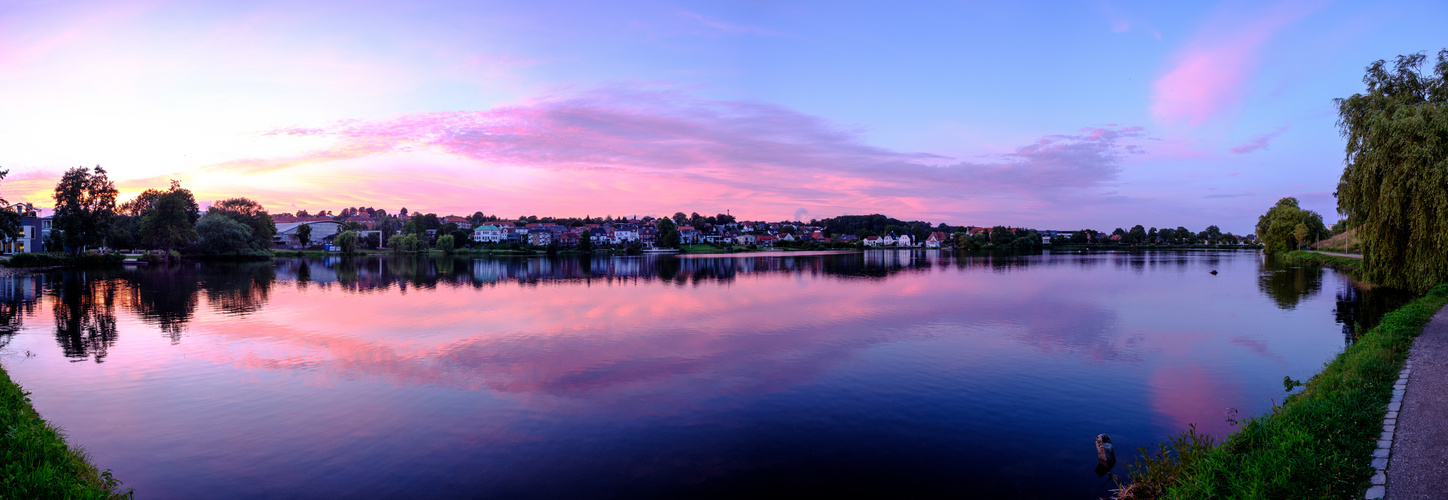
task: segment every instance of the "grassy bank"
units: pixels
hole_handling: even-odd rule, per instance
[[[1136,465],[1132,467],[1132,483],[1122,490],[1117,498],[1205,499],[1212,498],[1362,498],[1372,472],[1371,460],[1393,385],[1412,344],[1430,318],[1448,302],[1448,284],[1440,284],[1424,296],[1385,316],[1379,325],[1361,337],[1304,385],[1303,390],[1286,398],[1282,406],[1246,422],[1240,430],[1218,446],[1190,431],[1151,452],[1143,448]]]
[[[1314,264],[1352,272],[1356,272],[1362,264],[1362,259],[1358,258],[1335,256],[1306,251],[1297,250],[1282,254],[1282,258],[1288,262],[1307,264]]]
[[[125,258],[124,254],[116,253],[101,254],[91,253],[72,254],[55,252],[47,253],[19,253],[9,258],[4,264],[8,267],[22,268],[67,266],[90,267],[119,266]]]
[[[82,452],[67,445],[60,433],[41,418],[31,405],[28,394],[12,381],[4,370],[0,367],[0,428],[5,430],[0,436],[0,498],[52,498],[87,499],[131,498],[131,492],[115,493],[120,482],[113,479],[108,471],[100,472],[90,463]]]

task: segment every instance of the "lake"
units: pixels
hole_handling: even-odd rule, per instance
[[[1115,485],[1095,473],[1095,435],[1110,434],[1122,460],[1113,471],[1124,477],[1133,452],[1196,424],[1198,429],[1225,438],[1241,420],[1266,411],[1284,398],[1283,377],[1306,380],[1353,340],[1354,332],[1403,301],[1402,294],[1361,289],[1335,270],[1274,264],[1255,251],[1100,252],[1010,256],[965,256],[941,251],[873,250],[860,254],[762,254],[572,258],[326,258],[61,271],[0,279],[0,360],[41,413],[142,498],[579,498],[810,496],[1098,498]]]

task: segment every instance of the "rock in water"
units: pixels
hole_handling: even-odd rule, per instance
[[[1210,274],[1215,275],[1219,274],[1217,273],[1219,272],[1215,270],[1211,270],[1210,273]]]
[[[1097,470],[1099,476],[1112,468],[1116,462],[1116,458],[1114,454],[1114,448],[1108,435],[1104,434],[1099,434],[1096,438],[1096,445],[1098,456],[1098,463]]]

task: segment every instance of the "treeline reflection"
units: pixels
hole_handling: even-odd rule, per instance
[[[1345,344],[1350,346],[1361,335],[1375,326],[1385,314],[1404,305],[1415,296],[1411,292],[1383,287],[1364,287],[1348,281],[1340,283],[1335,294],[1335,319],[1341,325]],[[1280,309],[1289,310],[1323,292],[1327,270],[1321,266],[1290,263],[1269,257],[1265,259],[1259,272],[1258,281],[1259,290],[1273,301]]]
[[[33,275],[0,276],[0,348],[20,329],[25,318],[35,318],[39,301],[49,301],[55,339],[66,357],[103,362],[117,338],[117,309],[133,311],[143,322],[153,326],[172,343],[180,342],[202,304],[223,315],[248,315],[263,310],[278,286],[354,293],[509,286],[590,285],[608,283],[655,283],[681,287],[728,283],[756,275],[794,275],[843,280],[885,280],[900,274],[953,271],[1009,273],[1030,269],[1067,266],[1085,270],[1097,268],[1141,274],[1147,272],[1204,272],[1220,264],[1221,254],[1205,252],[1115,253],[1048,255],[970,255],[936,251],[904,250],[841,254],[733,255],[713,257],[643,256],[639,257],[475,258],[390,256],[302,258],[246,263],[193,263],[97,271],[65,270]],[[1288,310],[1323,291],[1325,271],[1319,267],[1290,266],[1268,260],[1260,269],[1258,289],[1279,307]],[[1401,305],[1408,295],[1390,290],[1363,290],[1345,283],[1337,293],[1337,319],[1349,344],[1363,328],[1370,328],[1382,314]]]

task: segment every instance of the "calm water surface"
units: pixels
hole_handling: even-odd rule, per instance
[[[0,281],[0,360],[41,412],[142,498],[451,497],[536,498],[734,497],[796,493],[931,497],[1097,498],[1111,485],[1095,474],[1094,435],[1110,433],[1127,466],[1126,454],[1194,424],[1220,437],[1234,430],[1232,419],[1263,413],[1284,396],[1282,377],[1308,378],[1352,340],[1354,323],[1369,323],[1399,297],[1358,290],[1331,269],[1280,267],[1249,251],[1118,253],[976,257],[921,251],[871,251],[864,254],[678,258],[518,259],[340,258],[48,273]]]

